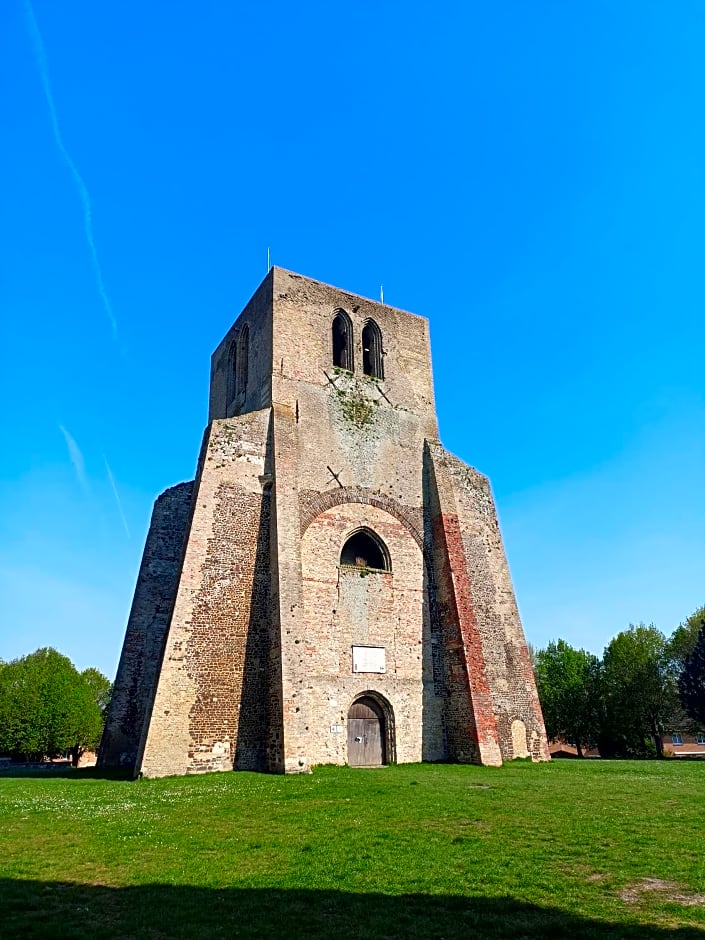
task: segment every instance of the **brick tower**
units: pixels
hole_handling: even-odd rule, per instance
[[[211,365],[210,411],[195,480],[166,490],[155,504],[99,757],[103,767],[123,766],[148,776],[236,769],[300,772],[322,763],[368,765],[441,759],[497,765],[515,757],[549,758],[546,735],[488,480],[445,450],[438,441],[427,320],[274,267],[216,350]]]

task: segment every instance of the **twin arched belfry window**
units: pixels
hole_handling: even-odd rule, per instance
[[[352,322],[345,310],[339,309],[335,313],[332,323],[332,335],[333,365],[354,373],[354,347]],[[380,328],[374,320],[368,318],[364,323],[362,332],[363,374],[380,379],[384,379],[382,341],[382,336]]]

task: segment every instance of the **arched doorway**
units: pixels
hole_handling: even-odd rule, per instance
[[[390,758],[392,727],[386,712],[392,713],[387,702],[382,702],[367,692],[355,699],[348,712],[348,764],[352,767],[372,767],[385,765]]]

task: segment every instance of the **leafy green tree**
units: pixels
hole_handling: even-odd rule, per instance
[[[68,658],[51,648],[44,648],[20,659],[9,662],[0,669],[0,751],[7,752],[16,759],[37,760],[71,751],[76,762],[82,750],[98,741],[102,726],[102,716],[90,683],[79,674]]]
[[[87,750],[97,750],[99,745],[112,692],[113,687],[107,677],[94,667],[89,667],[79,675],[90,691],[93,701],[98,706],[100,718],[99,722],[91,709],[91,723],[86,725],[84,736],[71,748],[73,764],[77,765],[83,753]]]
[[[581,649],[575,649],[560,638],[535,654],[535,671],[539,696],[549,739],[561,739],[575,743],[579,757],[583,757],[583,749],[595,743],[599,729],[600,665],[597,657]]]
[[[700,635],[705,626],[705,606],[699,608],[677,627],[669,640],[669,652],[676,669],[680,672],[683,668],[688,657],[693,651]]]
[[[665,728],[678,718],[679,708],[675,674],[668,644],[663,634],[653,625],[646,626],[642,623],[618,634],[606,648],[603,660],[605,703],[605,727],[619,751],[649,755],[648,741],[652,741],[658,758],[663,756],[662,736]]]
[[[112,691],[112,684],[107,677],[94,667],[89,667],[82,672],[81,676],[87,683],[91,689],[95,701],[103,715],[104,715],[110,702]]]
[[[695,647],[687,657],[682,671],[678,678],[678,690],[681,702],[685,711],[690,718],[701,725],[705,725],[705,625],[700,631]]]

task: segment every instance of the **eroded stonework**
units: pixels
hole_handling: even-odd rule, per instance
[[[147,776],[235,769],[302,772],[321,762],[358,765],[443,759],[496,765],[515,757],[549,758],[545,731],[488,480],[444,450],[437,437],[427,320],[274,267],[213,355],[209,417],[195,481],[168,490],[156,501],[99,758],[101,766],[122,766]]]

